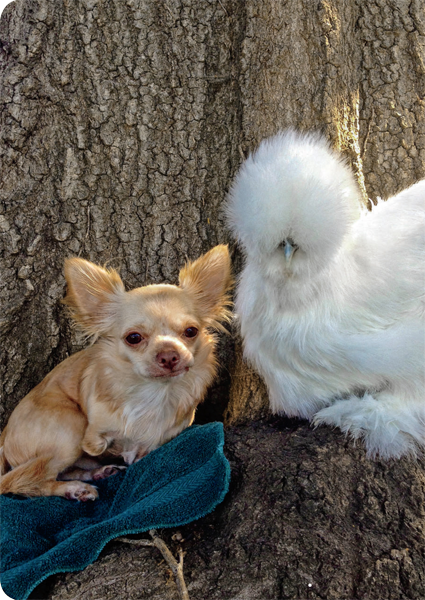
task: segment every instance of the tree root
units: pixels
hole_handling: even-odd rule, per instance
[[[183,559],[184,555],[183,550],[179,547],[179,561],[177,561],[165,543],[157,534],[156,530],[153,529],[148,531],[152,538],[152,540],[144,539],[133,539],[125,537],[119,537],[114,540],[115,541],[141,546],[149,546],[158,548],[171,570],[176,579],[176,583],[181,600],[190,600],[184,578],[183,569]]]

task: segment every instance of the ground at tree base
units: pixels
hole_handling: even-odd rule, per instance
[[[229,493],[222,504],[209,516],[177,530],[163,530],[159,533],[176,556],[180,544],[184,551],[184,575],[191,600],[377,600],[422,600],[425,596],[425,567],[423,542],[425,531],[425,480],[423,464],[418,463],[408,468],[405,460],[387,463],[367,460],[362,447],[329,428],[313,429],[303,421],[270,418],[252,424],[227,429],[225,451],[232,468],[232,479]],[[81,572],[55,576],[37,588],[31,597],[53,600],[175,600],[179,598],[173,576],[158,551],[111,541],[96,562]]]

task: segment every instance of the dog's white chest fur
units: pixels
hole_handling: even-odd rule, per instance
[[[185,403],[185,394],[181,391],[180,398],[175,386],[170,385],[171,382],[152,382],[134,391],[127,400],[122,410],[122,418],[124,425],[124,437],[133,440],[137,440],[138,445],[150,451],[158,447],[176,435],[176,414],[179,408],[187,412],[193,404],[193,398],[187,398]],[[186,425],[180,424],[180,430]]]

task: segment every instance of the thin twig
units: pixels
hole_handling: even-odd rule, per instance
[[[152,547],[156,545],[151,540],[139,539],[134,539],[123,537],[119,537],[114,539],[115,542],[122,542],[139,546],[150,546]]]
[[[156,530],[150,530],[149,532],[153,541],[144,539],[134,539],[123,537],[117,537],[114,541],[118,541],[140,546],[149,546],[158,548],[171,570],[175,577],[178,590],[181,600],[190,600],[187,588],[185,583],[183,571],[183,559],[184,555],[183,550],[179,547],[179,561],[177,561],[165,543],[157,534]]]
[[[218,0],[219,3],[223,10],[226,14],[228,17],[229,15],[229,14],[227,10],[220,0]]]

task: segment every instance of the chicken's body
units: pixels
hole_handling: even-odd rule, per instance
[[[358,196],[345,167],[320,139],[290,133],[268,140],[242,169],[232,191],[228,212],[232,228],[245,247],[246,263],[238,286],[236,308],[240,319],[245,355],[266,380],[272,411],[337,426],[355,438],[363,437],[370,456],[378,454],[385,458],[414,454],[425,444],[425,362],[424,291],[425,180],[385,202],[381,201],[372,211],[356,215]],[[248,196],[247,210],[274,212],[274,217],[268,221],[268,232],[261,231],[262,218],[257,215],[257,239],[248,244],[248,233],[241,210]],[[274,175],[271,204],[266,198],[268,168]],[[320,226],[323,208],[332,212]]]

